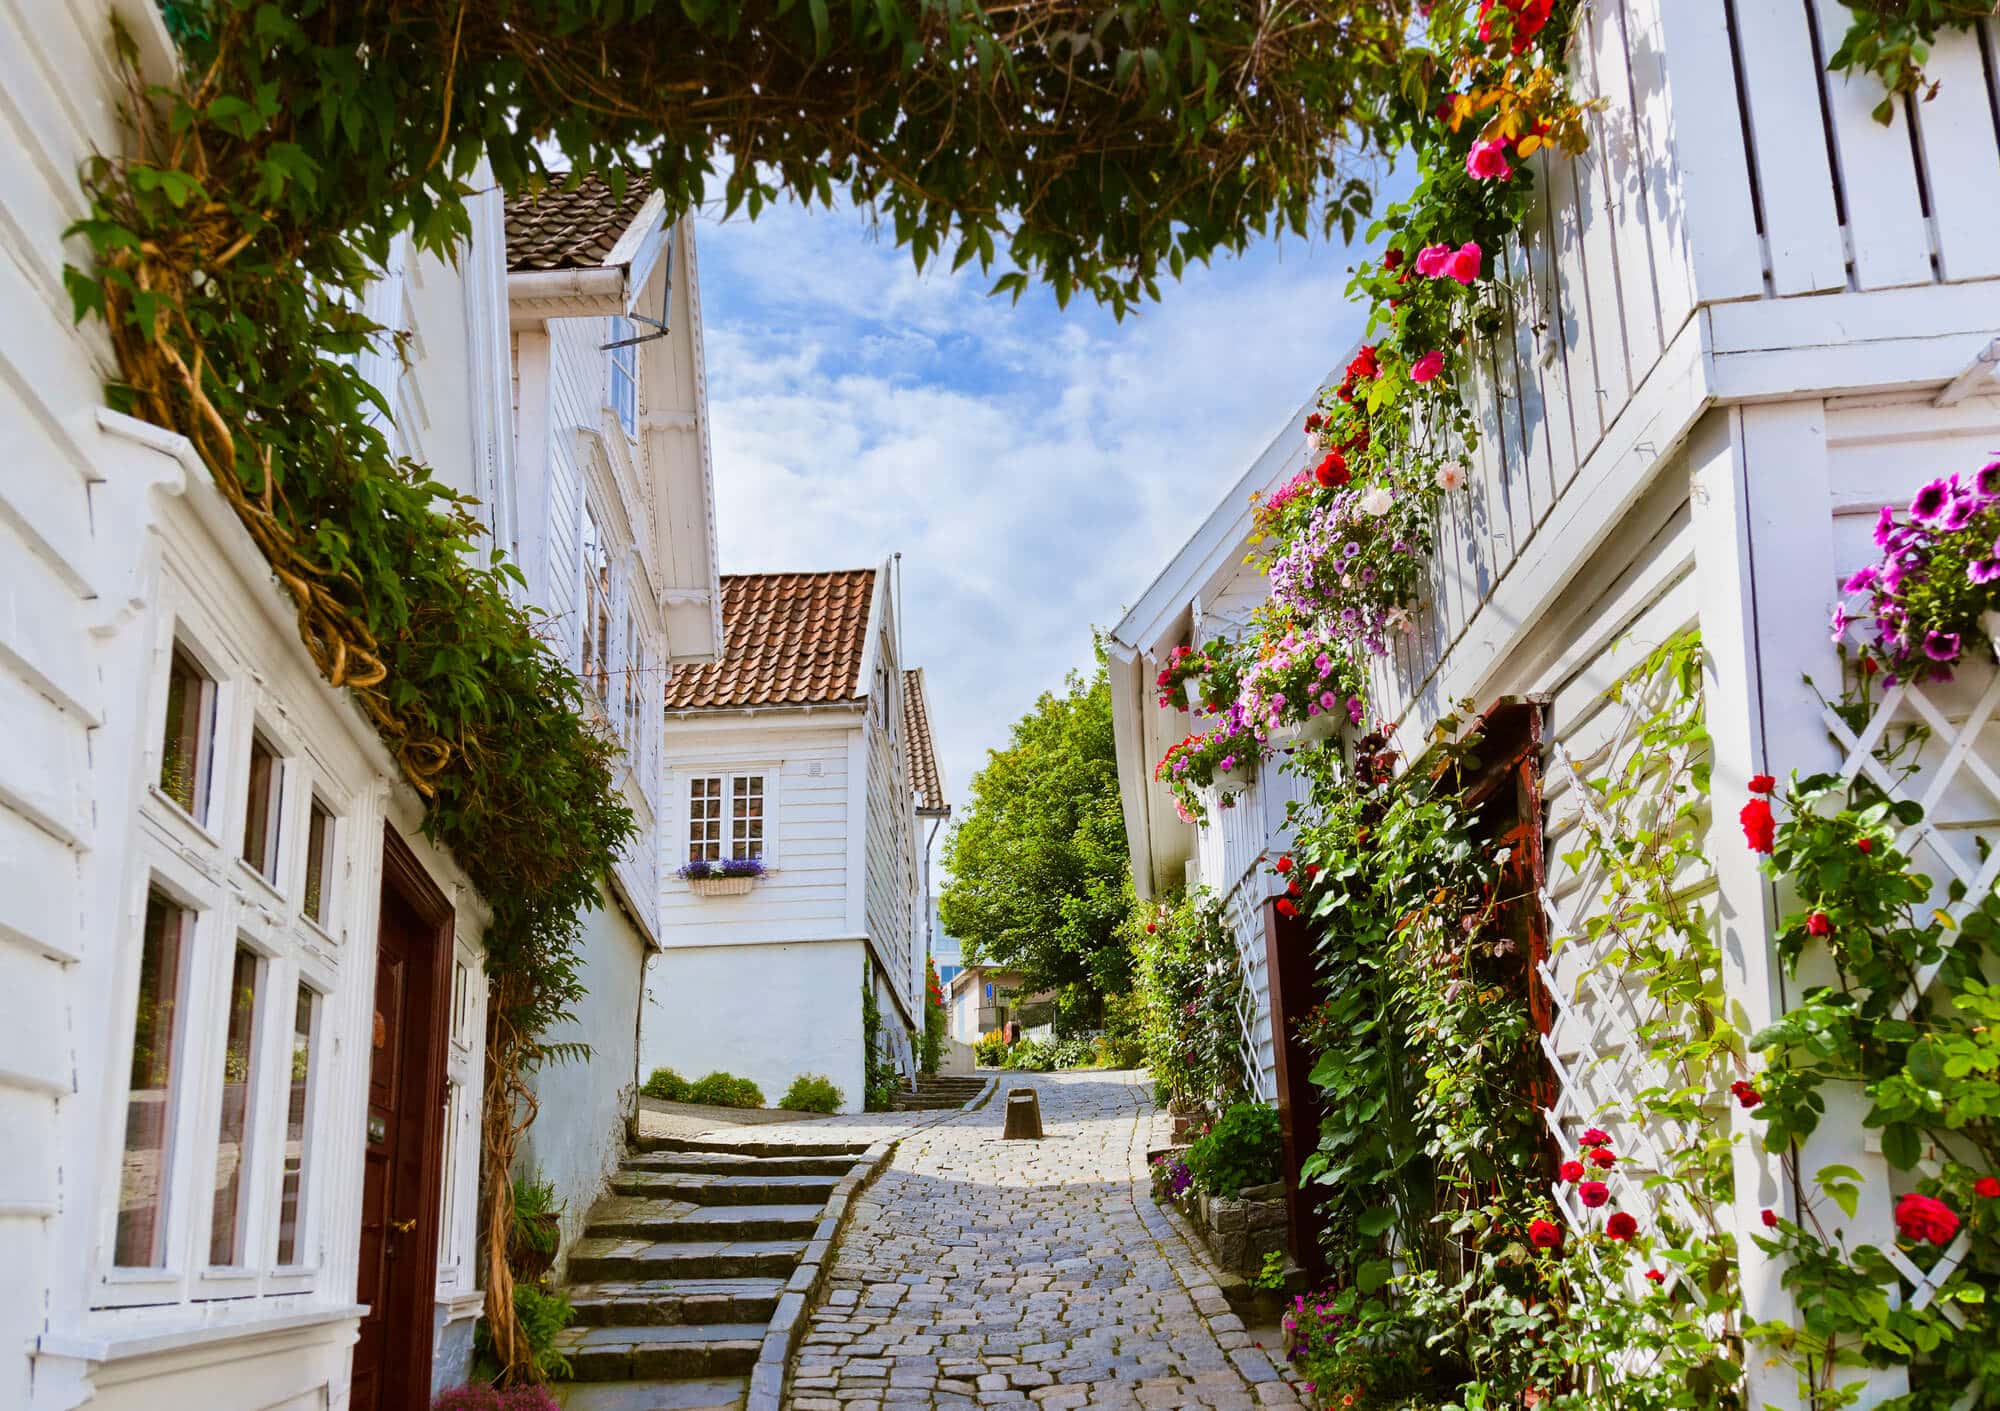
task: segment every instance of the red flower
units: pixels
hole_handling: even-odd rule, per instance
[[[1385,251],[1382,261],[1382,267],[1387,270],[1396,270],[1403,264],[1404,253],[1398,248],[1392,247]]]
[[[1605,1231],[1606,1235],[1613,1240],[1624,1241],[1631,1239],[1637,1232],[1637,1223],[1635,1218],[1627,1212],[1619,1211],[1612,1214],[1606,1222]]]
[[[1823,938],[1831,935],[1833,927],[1830,919],[1823,911],[1815,911],[1807,918],[1806,929],[1809,935]]]
[[[1156,933],[1156,925],[1153,923],[1147,923],[1144,929],[1146,933],[1150,935]]]
[[[1730,1091],[1744,1109],[1752,1109],[1762,1102],[1761,1092],[1751,1083],[1745,1080],[1737,1080],[1731,1083]]]
[[[1774,820],[1770,804],[1761,797],[1750,800],[1738,814],[1747,843],[1755,851],[1768,854],[1772,851],[1774,839]]]
[[[1990,1175],[1981,1178],[1975,1182],[1974,1189],[1975,1194],[1986,1199],[2000,1198],[2000,1179]]]
[[[1304,423],[1304,431],[1309,434],[1317,432],[1324,423],[1324,419],[1321,413],[1315,412],[1307,416]]]
[[[1607,1185],[1601,1181],[1589,1180],[1579,1184],[1577,1188],[1579,1199],[1588,1208],[1599,1208],[1609,1202],[1610,1194]]]
[[[1276,909],[1279,914],[1288,917],[1295,917],[1297,913],[1296,904],[1288,897],[1281,897],[1276,904]]]
[[[1375,345],[1363,345],[1345,369],[1350,378],[1376,378],[1380,370]]]
[[[1593,1127],[1584,1131],[1579,1138],[1580,1145],[1587,1148],[1605,1145],[1609,1144],[1611,1139],[1608,1133],[1601,1129]]]
[[[1751,777],[1748,784],[1749,793],[1767,795],[1774,792],[1776,781],[1773,775],[1767,774],[1758,774]]]
[[[1865,836],[1857,840],[1857,846],[1860,852],[1864,854],[1868,854],[1872,853],[1874,841],[1871,837]]]
[[[1655,1268],[1646,1270],[1644,1275],[1646,1279],[1657,1285],[1663,1284],[1665,1279],[1663,1272]]]
[[[1288,855],[1281,855],[1274,865],[1276,871],[1281,875],[1289,873],[1293,867],[1293,859]]]
[[[1581,1180],[1585,1173],[1585,1168],[1580,1161],[1570,1160],[1562,1163],[1559,1169],[1559,1177],[1566,1182],[1574,1183]]]
[[[1768,1228],[1776,1228],[1780,1222],[1779,1217],[1774,1210],[1766,1208],[1761,1211],[1761,1218],[1764,1225]]]
[[[1302,893],[1301,884],[1296,878],[1288,884],[1287,891],[1287,895],[1294,898],[1299,897]]]
[[[1894,1216],[1901,1238],[1913,1242],[1927,1242],[1941,1246],[1949,1242],[1959,1227],[1959,1218],[1944,1202],[1914,1192],[1902,1196],[1894,1210]]]
[[[1549,1220],[1538,1218],[1530,1222],[1527,1233],[1530,1243],[1536,1248],[1546,1250],[1555,1250],[1561,1247],[1563,1238],[1561,1228]]]
[[[1347,485],[1350,479],[1344,457],[1337,451],[1331,451],[1314,470],[1315,480],[1324,488],[1338,488]]]
[[[1304,869],[1308,879],[1316,878],[1322,869],[1317,865],[1308,863]]]
[[[1591,1150],[1589,1157],[1590,1161],[1599,1168],[1608,1169],[1615,1165],[1617,1159],[1608,1147],[1599,1147]]]

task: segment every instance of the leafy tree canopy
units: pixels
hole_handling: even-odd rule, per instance
[[[1099,994],[1124,992],[1130,985],[1131,957],[1116,931],[1132,900],[1126,837],[1119,797],[1108,681],[1101,662],[1092,679],[1072,672],[1063,693],[1045,693],[1012,729],[1010,745],[994,752],[972,782],[970,808],[948,837],[945,859],[952,876],[940,899],[941,922],[964,943],[967,959],[1018,969],[1031,989],[1074,988]]]

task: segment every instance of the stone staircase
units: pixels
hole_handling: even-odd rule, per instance
[[[867,1147],[852,1143],[727,1143],[642,1137],[591,1214],[585,1237],[570,1250],[568,1290],[577,1318],[557,1344],[571,1364],[572,1381],[556,1388],[566,1411],[735,1411],[743,1406],[767,1326],[836,1185],[855,1165]]]
[[[987,1085],[988,1078],[974,1076],[919,1076],[915,1091],[899,1090],[892,1100],[892,1109],[898,1111],[923,1111],[944,1110],[962,1107],[981,1093]]]

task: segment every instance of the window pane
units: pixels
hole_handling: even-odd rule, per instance
[[[309,1105],[314,1042],[321,997],[307,985],[299,985],[290,1050],[290,1083],[282,1164],[276,1263],[283,1268],[303,1263],[302,1242],[304,1234]]]
[[[731,855],[740,858],[761,858],[764,838],[764,780],[762,776],[735,776],[732,781],[732,812]]]
[[[160,776],[160,789],[199,821],[206,821],[213,722],[214,683],[186,651],[176,644],[172,653]]]
[[[714,777],[691,779],[690,786],[689,834],[689,860],[720,860],[722,852],[722,779]]]
[[[156,892],[148,895],[143,934],[113,1261],[119,1267],[161,1267],[166,1263],[167,1181],[171,1167],[176,1088],[175,1071],[182,1037],[179,1014],[190,947],[192,913]]]
[[[248,1159],[247,1127],[252,1095],[257,995],[263,968],[263,958],[241,944],[236,949],[227,1006],[227,1031],[221,1078],[222,1104],[215,1169],[209,1264],[233,1266],[243,1264],[241,1195],[243,1188],[243,1169]]]
[[[278,756],[261,735],[253,734],[250,755],[243,858],[254,870],[268,878],[273,876],[277,861],[281,806],[282,770]]]
[[[611,404],[623,428],[630,434],[636,434],[636,388],[637,346],[629,345],[610,349],[609,392]],[[612,317],[611,322],[611,341],[615,342],[630,339],[635,336],[634,324],[622,317]]]
[[[332,869],[333,818],[329,811],[316,796],[311,802],[309,821],[303,910],[305,915],[321,925],[326,925],[330,912],[330,889],[328,884]]]

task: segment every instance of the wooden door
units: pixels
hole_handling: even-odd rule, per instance
[[[368,1307],[353,1355],[351,1411],[421,1411],[429,1402],[443,1136],[445,976],[451,911],[400,839],[387,835],[372,1028],[357,1300]]]

